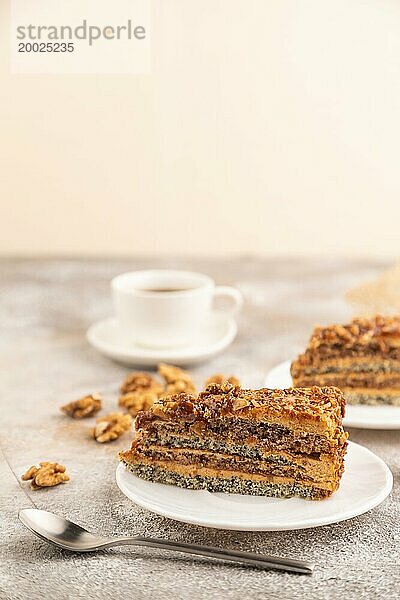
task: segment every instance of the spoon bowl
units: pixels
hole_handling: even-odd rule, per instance
[[[91,533],[80,526],[60,516],[48,511],[28,508],[19,511],[19,519],[28,529],[43,540],[53,544],[64,549],[81,552],[98,550],[108,545],[111,540]]]

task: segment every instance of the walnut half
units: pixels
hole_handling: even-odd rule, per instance
[[[102,407],[102,400],[100,394],[90,394],[79,399],[71,402],[65,405],[61,406],[60,410],[73,418],[78,419],[83,418],[90,417],[96,414]]]
[[[196,394],[196,389],[191,375],[186,371],[177,367],[163,363],[160,363],[158,367],[158,371],[161,377],[163,377],[166,383],[166,388],[162,396],[163,397],[181,393]]]
[[[129,413],[134,417],[142,410],[148,410],[154,403],[158,398],[158,394],[150,390],[139,390],[137,391],[129,392],[119,397],[119,406],[128,410]]]
[[[163,391],[163,387],[161,385],[153,376],[148,373],[142,372],[130,372],[126,377],[123,382],[121,386],[121,393],[122,395],[133,392],[142,391],[151,391],[155,393],[160,393]]]
[[[114,412],[97,419],[95,427],[91,431],[91,435],[97,442],[102,443],[112,441],[118,438],[126,431],[130,429],[132,422],[132,416],[128,414]]]
[[[39,467],[31,466],[24,475],[20,478],[25,481],[31,480],[31,485],[32,489],[37,490],[43,487],[52,487],[65,482],[69,481],[69,477],[66,473],[66,467],[60,464],[49,462],[41,462]]]
[[[128,374],[121,386],[121,395],[119,399],[119,406],[127,409],[130,414],[134,417],[142,410],[146,410],[151,407],[163,391],[163,387],[153,376],[148,373],[142,372],[133,372]]]

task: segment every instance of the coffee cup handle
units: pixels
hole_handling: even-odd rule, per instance
[[[231,306],[228,308],[223,310],[232,314],[236,314],[242,308],[243,302],[243,297],[240,291],[232,287],[228,286],[216,286],[214,290],[214,298],[222,297],[229,298],[231,302]]]

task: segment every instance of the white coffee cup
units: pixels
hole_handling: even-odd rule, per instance
[[[124,273],[112,279],[111,284],[114,306],[122,334],[127,341],[144,346],[157,348],[182,346],[196,341],[210,316],[213,306],[214,298],[218,296],[229,297],[231,305],[229,312],[233,313],[239,310],[243,301],[241,293],[233,287],[217,286],[211,278],[199,273],[176,270],[146,270]]]

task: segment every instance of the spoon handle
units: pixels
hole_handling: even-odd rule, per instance
[[[178,542],[161,539],[136,537],[134,538],[127,538],[116,541],[111,545],[125,544],[143,546],[163,549],[195,555],[208,557],[233,562],[238,564],[251,566],[261,569],[276,569],[296,573],[311,575],[314,567],[312,563],[290,559],[276,557],[241,551],[227,550],[215,547],[203,546],[182,542]]]

